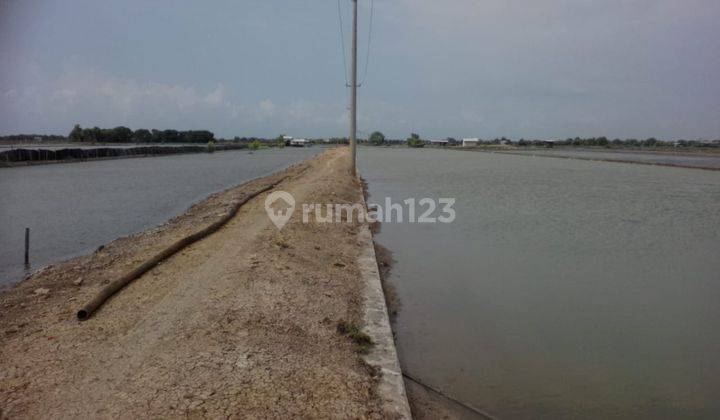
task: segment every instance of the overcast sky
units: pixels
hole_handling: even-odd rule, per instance
[[[689,138],[720,138],[720,0],[375,0],[375,17],[367,78],[359,93],[359,128],[363,135],[375,129],[403,139],[413,130],[425,137],[459,137],[564,138],[570,136]],[[311,137],[347,135],[347,96],[339,36],[336,0],[258,0],[196,1],[0,0],[0,133],[67,133],[75,122],[85,126],[147,128],[210,129],[218,136],[275,136],[281,133]],[[364,68],[370,0],[360,0],[360,71]],[[349,43],[349,0],[342,0],[346,39]]]

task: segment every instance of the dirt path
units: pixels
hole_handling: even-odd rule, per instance
[[[376,418],[385,416],[376,393],[376,372],[358,356],[354,344],[336,331],[339,321],[357,325],[362,319],[362,287],[355,262],[358,252],[355,242],[356,225],[303,223],[295,216],[281,232],[271,224],[264,211],[265,193],[247,203],[232,221],[216,233],[182,251],[141,277],[114,297],[89,320],[81,323],[73,319],[74,311],[106,283],[181,236],[209,224],[227,209],[233,200],[283,176],[290,176],[277,188],[292,193],[298,202],[355,203],[360,186],[347,174],[347,150],[335,148],[306,163],[269,178],[253,182],[215,196],[157,230],[118,240],[92,255],[77,258],[36,275],[0,296],[0,408],[2,417],[215,417],[329,417]]]

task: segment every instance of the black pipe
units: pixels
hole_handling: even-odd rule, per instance
[[[86,320],[101,306],[112,296],[127,285],[163,261],[189,245],[217,231],[234,217],[242,206],[252,199],[276,186],[281,182],[288,178],[288,175],[281,179],[247,196],[235,204],[230,212],[214,223],[199,231],[176,242],[122,277],[113,281],[104,288],[91,300],[78,311],[76,316],[78,320]]]
[[[24,260],[25,266],[29,266],[29,250],[30,232],[30,228],[26,227],[25,230],[25,245],[24,249],[25,253],[24,254]]]

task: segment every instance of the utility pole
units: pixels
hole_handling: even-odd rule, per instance
[[[352,45],[351,83],[351,104],[350,127],[351,170],[352,175],[356,175],[356,128],[357,118],[356,114],[357,110],[357,0],[351,0],[353,12]]]

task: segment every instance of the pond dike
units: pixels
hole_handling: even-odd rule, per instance
[[[4,418],[66,417],[102,418],[380,418],[403,419],[411,417],[391,329],[368,224],[327,223],[312,219],[305,224],[297,214],[280,229],[268,218],[267,205],[271,190],[288,192],[297,203],[364,203],[361,184],[348,173],[348,148],[335,148],[284,170],[213,195],[162,226],[108,243],[98,251],[46,268],[0,294],[0,336],[0,404]],[[159,256],[168,257],[119,290],[85,321],[77,320],[78,309],[98,296],[109,284]],[[174,245],[222,221],[221,228],[179,250]],[[225,217],[239,205],[235,217]],[[167,248],[179,251],[165,256]]]
[[[411,412],[405,388],[403,376],[390,323],[389,314],[379,272],[372,234],[368,223],[364,223],[359,229],[357,236],[357,241],[360,251],[357,261],[357,265],[364,284],[364,330],[373,340],[375,347],[363,358],[369,365],[377,367],[382,373],[379,379],[377,392],[382,400],[383,408],[386,413],[392,413],[399,419],[412,419]],[[366,210],[367,204],[363,193],[361,191],[359,199]],[[358,179],[358,184],[362,186],[362,180]]]
[[[193,153],[200,153],[209,152],[206,145],[190,145],[188,146],[144,146],[125,148],[119,148],[109,147],[85,149],[81,148],[68,148],[56,150],[42,149],[26,149],[22,148],[6,150],[0,153],[0,166],[13,166],[78,161],[104,159],[112,159],[130,157],[141,157]],[[214,151],[238,150],[248,148],[244,143],[235,145],[216,145]]]

